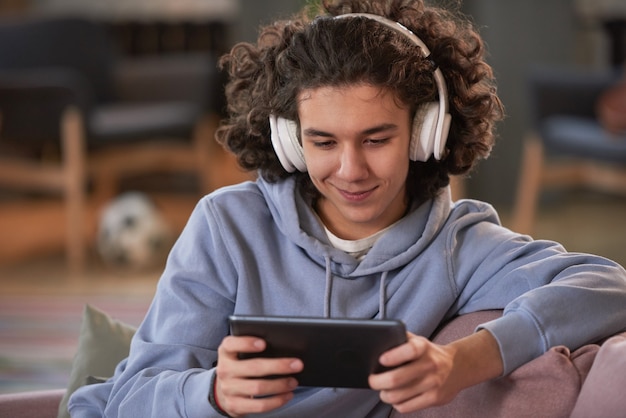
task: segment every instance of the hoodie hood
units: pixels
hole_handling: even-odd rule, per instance
[[[326,235],[324,228],[310,206],[296,189],[296,183],[293,177],[277,183],[269,183],[262,179],[257,180],[260,190],[264,195],[270,211],[279,229],[288,239],[308,253],[311,258],[327,268],[334,274],[346,278],[354,278],[387,272],[403,267],[420,254],[439,233],[450,213],[452,205],[449,188],[444,188],[435,199],[427,201],[420,205],[412,207],[408,214],[394,225],[387,233],[380,237],[361,262],[342,251],[332,247]],[[295,199],[286,198],[295,195]]]

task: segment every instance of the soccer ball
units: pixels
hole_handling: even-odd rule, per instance
[[[129,192],[121,195],[108,204],[103,210],[99,222],[99,228],[97,236],[97,250],[104,263],[116,267],[143,268],[154,266],[158,263],[163,261],[173,241],[172,231],[154,203],[147,195],[137,192]]]

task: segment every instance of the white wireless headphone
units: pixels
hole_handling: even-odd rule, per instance
[[[419,106],[414,116],[412,124],[412,133],[409,152],[409,158],[413,161],[427,161],[432,154],[439,161],[444,150],[449,130],[451,119],[448,109],[448,101],[446,84],[441,72],[437,67],[433,73],[438,91],[439,101],[425,103]],[[280,117],[270,115],[271,141],[279,160],[286,171],[291,172],[297,170],[303,172],[307,170],[302,147],[298,139],[296,122]],[[376,21],[404,35],[420,47],[427,58],[430,54],[429,48],[416,35],[403,25],[381,16],[373,14],[361,13],[350,13],[337,16],[335,18],[356,17],[365,17]]]

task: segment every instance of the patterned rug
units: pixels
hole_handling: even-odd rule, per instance
[[[85,304],[90,304],[117,319],[136,326],[140,323],[149,306],[152,295],[128,295],[112,294],[110,295],[0,295],[0,393],[11,393],[30,390],[39,390],[65,387],[68,382],[73,358],[77,348],[82,314]]]

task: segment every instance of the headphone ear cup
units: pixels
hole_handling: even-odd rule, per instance
[[[434,152],[436,140],[436,129],[438,120],[439,106],[439,102],[429,102],[419,106],[416,112],[413,120],[411,141],[410,145],[409,156],[412,161],[427,161]]]
[[[307,172],[303,150],[299,142],[297,134],[297,125],[294,121],[272,115],[269,117],[271,133],[271,141],[276,154],[283,167],[288,172],[293,172],[296,170],[303,172]]]

